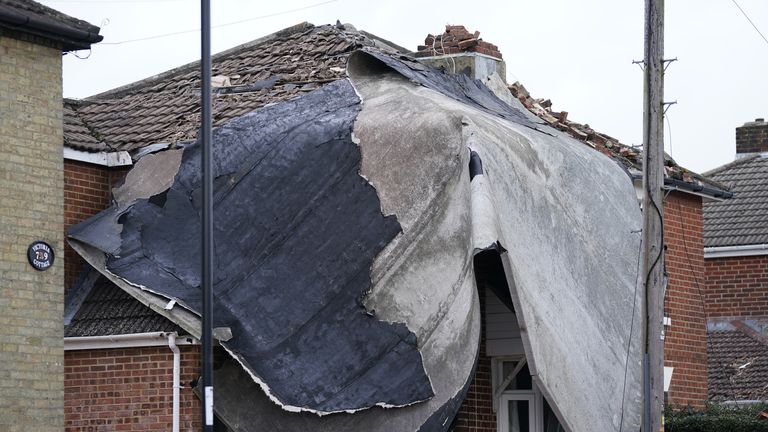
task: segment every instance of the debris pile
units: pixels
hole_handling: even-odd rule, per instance
[[[551,99],[533,98],[521,83],[516,82],[508,87],[514,97],[518,99],[526,108],[553,127],[564,132],[606,155],[618,161],[629,170],[642,170],[642,149],[623,144],[613,137],[596,131],[587,124],[581,124],[568,119],[568,111],[553,111]],[[691,183],[701,184],[705,180],[699,175],[680,166],[669,156],[665,154],[665,173],[667,177]]]
[[[427,57],[444,55],[457,54],[464,52],[473,52],[483,54],[500,59],[503,58],[497,46],[488,42],[481,40],[479,31],[470,32],[462,25],[446,25],[444,34],[434,35],[430,34],[426,37],[424,45],[419,45],[417,48],[416,57]]]

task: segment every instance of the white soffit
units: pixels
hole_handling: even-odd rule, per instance
[[[63,155],[64,159],[79,161],[108,167],[121,166],[128,166],[132,165],[132,160],[128,152],[124,151],[112,152],[100,152],[96,153],[77,150],[68,147],[64,147]]]
[[[755,244],[751,245],[726,246],[718,247],[704,247],[704,258],[707,259],[711,258],[734,257],[747,256],[768,255],[768,244]]]

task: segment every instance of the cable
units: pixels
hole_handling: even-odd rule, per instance
[[[768,43],[768,37],[767,39],[754,23],[747,14],[739,5],[736,1],[737,0],[731,0],[734,4],[741,12],[766,43],[767,45]]]
[[[630,328],[627,346],[625,362],[625,367],[622,392],[621,418],[620,421],[620,432],[623,430],[624,408],[625,408],[626,394],[625,396],[630,351],[631,349],[632,335],[634,331],[634,325],[637,301],[637,289],[638,285],[636,282],[633,294],[633,302],[631,320]],[[637,268],[640,268],[640,261],[642,258],[642,240],[639,245]]]
[[[648,280],[659,261],[664,251],[664,220],[660,211],[655,201],[650,196],[650,186],[646,181],[646,186],[649,196],[649,200],[660,220],[660,228],[661,240],[658,254],[649,268],[647,273],[643,281],[645,292],[647,292]],[[625,400],[626,382],[626,378],[628,367],[629,354],[631,347],[631,339],[634,328],[634,319],[636,307],[637,283],[634,294],[631,326],[626,357],[622,398],[622,402],[620,426],[620,432],[623,430],[623,424]],[[647,293],[644,297],[646,314],[649,309],[648,298]],[[649,322],[645,319],[645,334],[649,335]],[[639,265],[639,260],[642,259],[642,252],[638,253],[638,267]],[[646,336],[646,347],[645,351],[647,352],[647,342],[648,336]],[[640,247],[642,251],[643,246],[641,241]],[[647,209],[642,210],[647,212]]]
[[[277,16],[304,10],[321,6],[339,1],[340,0],[328,0],[323,2],[317,3],[302,7],[264,15],[212,26],[211,28],[220,28],[248,22],[261,19]],[[200,29],[189,29],[191,30],[186,30],[150,36],[116,42],[102,42],[98,44],[99,46],[106,45],[116,45],[163,38],[177,35],[191,33],[196,33],[200,31]]]
[[[90,57],[92,53],[92,49],[90,48],[88,49],[88,53],[86,56],[82,56],[77,54],[77,51],[68,51],[64,54],[69,54],[80,60],[85,60],[89,58]]]
[[[701,303],[705,321],[705,327],[707,348],[707,352],[711,346],[713,346],[710,334],[708,330],[708,315],[706,311],[706,302],[700,286],[699,279],[697,273],[693,271],[693,268],[691,263],[691,259],[685,235],[681,234],[683,242],[683,247],[689,271],[693,276],[693,280]],[[678,206],[679,220],[681,227],[684,226],[683,211],[682,205],[679,200],[677,203]],[[731,393],[735,394],[733,387],[733,382],[729,380],[731,389]],[[707,266],[705,262],[703,266]]]

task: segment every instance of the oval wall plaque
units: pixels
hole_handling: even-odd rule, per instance
[[[35,270],[42,271],[46,270],[52,266],[54,261],[54,252],[52,247],[44,241],[34,241],[28,248],[27,254],[29,262]]]

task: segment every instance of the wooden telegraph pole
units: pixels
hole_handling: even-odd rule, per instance
[[[646,315],[645,335],[644,380],[644,411],[642,432],[662,432],[663,390],[663,366],[664,362],[663,345],[664,258],[663,249],[663,200],[662,189],[664,182],[663,112],[664,108],[663,95],[664,86],[663,82],[664,66],[663,51],[664,33],[664,0],[645,0],[644,92],[643,134],[643,185],[644,189],[643,210],[644,215],[643,234],[643,257],[641,269],[644,278]]]

